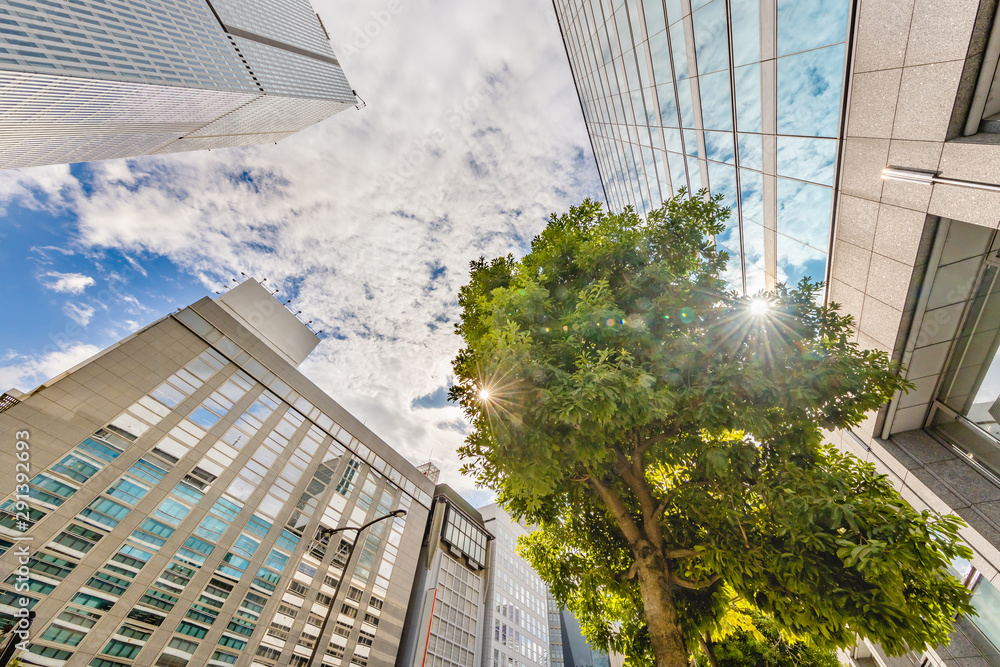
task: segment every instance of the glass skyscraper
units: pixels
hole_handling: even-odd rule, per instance
[[[0,1],[0,169],[275,142],[356,103],[355,97],[331,48],[325,28],[307,0],[133,0],[128,2],[93,0],[47,0],[43,2]]]
[[[360,667],[394,664],[434,484],[295,369],[319,340],[258,283],[249,280],[215,300],[204,299],[150,325],[84,363],[28,393],[7,392],[0,407],[0,469],[0,626],[35,612],[22,659],[25,664],[50,666],[130,667],[338,665]],[[322,530],[362,525],[397,509],[407,510],[407,516],[379,522],[362,533],[351,550],[352,530],[327,536]]]
[[[713,195],[722,194],[733,212],[728,228],[716,241],[731,255],[727,278],[735,289],[752,293],[780,282],[796,283],[803,276],[824,280],[829,250],[845,71],[845,53],[851,3],[844,0],[555,0],[555,7],[608,204],[617,211],[631,204],[641,215],[684,188],[691,193],[707,187]]]

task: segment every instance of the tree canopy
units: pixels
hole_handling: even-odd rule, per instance
[[[824,648],[850,646],[858,633],[894,653],[945,643],[955,614],[969,612],[968,593],[945,569],[952,560],[972,554],[958,539],[959,518],[911,508],[873,467],[824,443],[823,431],[855,426],[907,384],[884,352],[857,347],[850,318],[817,303],[819,284],[810,281],[745,298],[728,290],[722,277],[728,257],[712,240],[725,230],[729,211],[718,200],[681,195],[643,218],[630,209],[612,215],[590,200],[552,217],[525,257],[473,261],[469,284],[460,290],[461,322],[455,326],[466,344],[453,363],[457,382],[450,392],[474,427],[460,451],[469,472],[515,516],[540,526],[521,547],[559,602],[573,611],[596,646],[626,653],[634,664],[684,665],[704,640],[746,629],[750,611],[765,612],[785,634]]]

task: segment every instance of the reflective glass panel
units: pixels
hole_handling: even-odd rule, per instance
[[[682,23],[678,22],[670,27],[671,51],[673,55],[673,59],[675,76],[678,80],[688,78],[689,74],[687,57],[683,27]]]
[[[653,70],[657,85],[672,81],[672,77],[670,65],[670,54],[666,31],[663,31],[649,38],[649,47]]]
[[[777,130],[779,134],[825,137],[837,137],[844,59],[844,44],[780,58],[777,65]]]
[[[744,221],[752,221],[762,225],[763,219],[763,174],[741,168],[740,173],[741,208]],[[745,247],[745,251],[749,257],[749,252]]]
[[[744,220],[743,228],[744,236],[744,246],[747,290],[747,294],[754,294],[766,288],[765,275],[764,248],[764,229],[762,225],[748,220]]]
[[[657,90],[657,94],[660,111],[660,121],[663,127],[675,128],[678,127],[678,118],[676,102],[674,98],[674,90],[672,85],[668,84],[663,86],[658,86]]]
[[[683,132],[685,152],[689,156],[695,157],[699,156],[699,153],[697,139],[697,132],[693,130],[684,130]]]
[[[642,5],[647,28],[647,35],[653,35],[664,30],[666,26],[663,7],[661,0],[643,0]]]
[[[980,576],[970,601],[978,612],[977,616],[970,615],[968,619],[972,621],[995,646],[1000,646],[1000,592],[986,577]]]
[[[690,191],[686,178],[686,169],[684,157],[677,153],[667,152],[667,160],[670,171],[672,181],[674,185],[675,192],[682,187],[686,188],[689,193]]]
[[[735,164],[735,157],[733,143],[733,133],[721,132],[705,131],[706,155],[707,159],[730,164]]]
[[[624,67],[629,91],[634,91],[639,89],[641,85],[637,70],[634,50],[629,50],[624,55],[621,60]]]
[[[614,13],[614,20],[617,30],[618,46],[619,52],[624,53],[632,46],[632,37],[624,3],[622,3]]]
[[[778,232],[813,247],[818,251],[825,253],[828,247],[832,196],[832,188],[791,180],[778,177],[777,182],[777,226]]]
[[[708,170],[712,196],[722,194],[724,198],[722,204],[734,210],[727,224],[736,226],[737,222],[736,208],[737,204],[737,192],[735,167],[708,161]],[[734,250],[739,250],[738,238],[735,247],[730,246]]]
[[[689,179],[692,193],[696,193],[703,188],[701,177],[701,169],[698,159],[693,157],[687,157],[687,164],[689,175]]]
[[[681,127],[686,128],[691,128],[695,127],[694,120],[694,115],[692,103],[692,97],[691,84],[690,80],[677,81],[678,106],[680,113]]]
[[[847,36],[849,4],[846,0],[778,0],[777,18],[778,48],[779,56],[844,42]]]
[[[645,184],[649,189],[651,198],[656,198],[659,196],[658,187],[658,179],[652,149],[642,145],[641,150],[643,162],[644,174],[646,179]]]
[[[645,46],[639,46],[631,51],[634,55],[639,74],[640,85],[644,88],[649,87],[653,83],[650,79],[650,63]]]
[[[929,297],[927,320],[940,324],[938,328],[950,339],[948,325],[956,330],[959,314],[951,306],[971,300],[941,384],[939,400],[974,424],[978,429],[957,421],[939,409],[936,421],[940,431],[957,443],[976,460],[1000,475],[1000,448],[996,442],[1000,435],[1000,356],[997,351],[1000,340],[1000,273],[994,264],[983,265],[983,260],[991,243],[990,255],[995,255],[998,243],[991,230],[950,220],[947,238]],[[931,334],[929,326],[918,338],[917,353],[924,358],[939,357],[940,353],[931,354],[928,348],[944,336],[939,333]],[[954,313],[944,318],[943,313]]]
[[[733,55],[735,67],[759,61],[760,57],[760,38],[759,0],[731,0]]]
[[[655,127],[659,125],[659,112],[654,89],[652,88],[645,88],[642,93],[645,104],[647,123],[651,126]]]
[[[679,153],[683,153],[681,142],[681,135],[679,130],[666,128],[663,131],[664,140],[667,150]]]
[[[791,239],[779,233],[777,237],[777,280],[791,286],[796,285],[804,276],[816,281],[822,281],[825,276],[826,253],[822,252]],[[822,293],[818,297],[822,299]]]
[[[722,70],[727,70],[729,65],[728,42],[726,27],[725,0],[712,0],[709,4],[694,12],[692,17],[694,28],[698,74],[705,74]]]
[[[599,44],[601,51],[602,61],[606,63],[610,62],[613,56],[613,53],[610,47],[606,31],[606,25],[601,25],[597,31]]]
[[[672,24],[682,19],[682,9],[680,0],[665,0],[665,4],[667,15],[668,23]]]
[[[834,164],[837,143],[835,139],[819,139],[779,136],[777,138],[777,174],[831,186],[834,178]]]
[[[659,181],[661,197],[664,199],[671,197],[673,192],[667,170],[665,155],[664,151],[658,150],[653,151]]]
[[[740,166],[762,171],[762,139],[761,135],[755,134],[738,134],[738,141]]]
[[[699,76],[703,122],[704,129],[713,130],[732,131],[732,111],[730,101],[730,83],[728,69],[710,74]]]
[[[736,97],[737,123],[738,129],[745,132],[762,132],[761,117],[761,91],[760,64],[754,64],[735,68],[734,73]]]

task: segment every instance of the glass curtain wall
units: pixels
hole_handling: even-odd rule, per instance
[[[827,261],[850,10],[849,0],[556,0],[555,6],[609,206],[616,211],[631,205],[643,215],[683,189],[721,194],[733,213],[727,229],[716,240],[731,256],[727,277],[733,288],[750,293],[773,288],[776,282],[796,283],[803,277],[824,280]]]

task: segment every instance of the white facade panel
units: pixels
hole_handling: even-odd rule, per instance
[[[235,146],[275,141],[355,104],[354,95],[308,0],[257,0],[237,3],[217,2],[217,8],[206,0],[139,0],[123,3],[94,0],[56,0],[34,3],[0,0],[0,169]],[[269,99],[250,105],[266,94]]]

